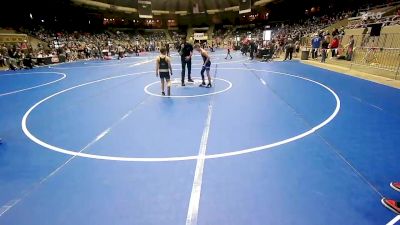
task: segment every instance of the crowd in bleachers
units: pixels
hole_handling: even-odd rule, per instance
[[[30,68],[34,65],[46,63],[42,58],[50,58],[52,63],[59,62],[60,58],[64,58],[67,61],[73,61],[83,59],[91,59],[95,58],[110,59],[112,55],[116,54],[121,55],[121,51],[123,51],[122,55],[133,54],[137,55],[141,52],[150,51],[154,51],[165,45],[169,42],[164,32],[155,32],[140,34],[138,33],[130,34],[118,31],[114,32],[106,31],[99,33],[91,33],[74,31],[74,32],[63,31],[57,32],[41,28],[36,30],[21,30],[25,33],[40,40],[37,46],[31,46],[25,43],[2,44],[0,47],[0,67],[8,66],[12,69]]]
[[[180,37],[186,36],[186,32],[181,31],[177,30],[171,30],[170,29],[169,34],[172,40],[178,40],[182,38]]]
[[[332,16],[326,16],[328,15],[317,17],[315,16],[299,23],[291,24],[282,24],[272,28],[272,40],[268,42],[262,41],[262,30],[266,30],[263,28],[250,28],[238,34],[241,38],[241,49],[248,49],[245,43],[249,32],[251,32],[251,41],[247,41],[247,43],[255,42],[259,49],[267,48],[274,50],[274,57],[280,57],[282,52],[293,51],[295,54],[299,52],[301,46],[314,49],[312,50],[316,53],[311,55],[316,59],[321,55],[323,63],[330,53],[331,58],[339,57],[344,59],[351,60],[353,51],[354,40],[350,36],[350,40],[346,40],[346,43],[341,43],[345,33],[345,29],[363,27],[372,23],[382,24],[382,26],[388,26],[400,24],[400,10],[397,9],[396,14],[372,20],[359,20],[361,24],[351,25],[346,27],[342,26],[334,29],[326,29],[331,25],[346,18],[349,18],[357,15],[357,11],[345,11]]]
[[[222,39],[221,42],[225,44],[230,43],[236,43],[245,54],[250,50],[249,45],[254,44],[259,49],[267,48],[274,49],[274,57],[280,57],[281,53],[285,51],[289,46],[289,49],[293,48],[296,54],[299,51],[300,41],[303,37],[309,37],[311,38],[316,34],[322,38],[326,36],[337,37],[340,39],[344,34],[344,27],[339,28],[331,32],[324,30],[327,27],[342,19],[347,18],[354,14],[354,11],[344,11],[334,15],[314,16],[298,23],[286,24],[282,24],[268,29],[272,29],[272,39],[268,42],[264,42],[262,38],[264,27],[253,27],[238,29],[233,28],[229,29],[221,29],[216,31],[214,35],[214,39]],[[237,37],[240,37],[240,43],[235,42]],[[251,34],[251,38],[249,38],[249,34]]]
[[[118,31],[104,31],[96,33],[91,33],[75,31],[54,31],[42,28],[34,29],[22,30],[22,32],[38,39],[42,42],[33,47],[29,43],[7,44],[0,45],[0,67],[8,64],[12,68],[18,68],[31,67],[33,64],[42,62],[41,58],[54,58],[53,62],[57,62],[57,57],[61,55],[65,57],[65,61],[73,61],[81,59],[106,58],[114,54],[119,54],[122,50],[124,53],[137,53],[147,51],[154,51],[171,42],[164,31],[142,32],[127,33]],[[372,23],[380,23],[385,26],[400,24],[400,8],[397,8],[394,15],[382,17],[362,17],[360,13],[355,11],[345,11],[331,15],[316,16],[308,17],[308,19],[295,23],[280,24],[270,28],[272,31],[272,40],[268,42],[264,42],[262,38],[264,27],[235,28],[234,26],[215,29],[213,35],[212,46],[236,47],[240,47],[246,55],[250,44],[259,49],[269,48],[274,50],[274,56],[278,57],[288,49],[294,49],[294,53],[299,52],[300,46],[309,46],[319,42],[319,55],[322,55],[324,46],[331,52],[333,57],[335,57],[339,46],[344,44],[340,43],[345,33],[345,27],[337,28],[333,30],[326,30],[327,27],[339,21],[351,17],[358,16],[361,18],[350,23],[346,28],[361,28]],[[182,38],[181,37],[186,35],[185,31],[173,30],[168,32],[173,44]],[[236,40],[239,36],[240,41]],[[251,38],[248,37],[251,32]]]
[[[29,44],[25,42],[16,44],[12,45],[2,44],[0,46],[0,68],[3,67],[8,66],[12,69],[27,67],[31,68],[33,67],[32,58],[35,57],[34,52]]]
[[[160,31],[156,31],[156,32],[147,33],[145,36],[145,40],[148,42],[151,42],[161,40],[166,40],[166,34],[164,32]]]

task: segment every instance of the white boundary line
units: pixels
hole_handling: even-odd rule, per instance
[[[228,87],[222,90],[210,93],[195,95],[179,95],[165,96],[161,96],[163,95],[153,93],[148,90],[150,87],[151,86],[155,84],[160,83],[160,81],[158,81],[148,84],[150,85],[145,86],[144,91],[148,94],[156,97],[169,98],[191,98],[208,96],[213,95],[219,94],[227,91],[233,87],[231,86],[233,86],[231,82],[227,80],[219,78],[213,78],[216,80],[220,80],[226,82],[228,85]],[[195,78],[194,76],[193,78]]]
[[[383,111],[385,110],[380,107],[366,101],[364,101],[360,98],[350,95],[352,98],[359,102],[372,107],[381,111]]]
[[[249,61],[246,59],[242,59],[244,60],[228,61],[224,62],[220,62],[212,63],[214,65],[225,64],[238,63],[246,61]],[[196,64],[192,64],[192,66],[196,66],[203,65],[203,63],[194,63]],[[179,63],[175,63],[170,65],[172,65],[173,66],[177,66],[182,64]]]
[[[400,222],[400,215],[398,215],[391,220],[391,221],[386,224],[387,225],[393,225],[397,223],[399,220]]]
[[[118,63],[106,64],[106,62],[104,62],[104,65],[89,65],[85,66],[67,67],[61,67],[58,65],[64,65],[62,64],[52,64],[56,66],[49,65],[48,68],[60,70],[67,69],[79,69],[104,67],[117,66],[122,66],[129,65],[129,67],[132,67],[144,64],[155,60],[148,60],[148,59],[150,57],[146,56],[141,58],[139,58],[144,60],[145,61],[142,61],[134,64],[131,64],[135,62],[124,62]],[[237,63],[247,61],[247,59],[243,59],[243,60],[230,61],[222,62],[217,62],[212,64],[224,64]],[[194,66],[203,65],[203,63],[195,63],[191,65]],[[172,66],[176,66],[181,65],[180,63],[173,63]],[[71,63],[76,63],[74,62],[68,62]],[[145,60],[143,59],[146,59],[147,57],[147,60]],[[156,55],[153,56],[156,57]],[[137,58],[134,59],[139,59]]]
[[[69,67],[51,66],[47,66],[52,69],[56,69],[60,70],[67,69],[77,69],[94,68],[116,66],[120,66],[131,65],[131,66],[130,67],[134,65],[141,65],[149,62],[148,57],[147,59],[143,57],[143,61],[139,61],[138,63],[132,65],[132,63],[135,63],[133,62],[124,62],[116,63],[101,65],[93,65],[83,66]],[[56,63],[55,65],[57,65]]]
[[[68,76],[64,73],[54,72],[32,72],[28,73],[23,73],[7,74],[1,75],[4,76],[9,76],[21,74],[57,74],[62,75],[62,77],[56,80],[50,82],[35,86],[27,88],[17,90],[5,93],[1,93],[0,96],[0,97],[9,95],[13,94],[30,90],[45,86],[58,82],[66,78]]]
[[[129,66],[127,67],[133,67],[145,64],[156,60],[154,59],[150,60],[148,60],[139,62]]]
[[[76,151],[65,149],[51,145],[34,136],[27,127],[27,120],[31,112],[42,103],[58,95],[71,90],[84,86],[108,80],[129,76],[153,72],[155,71],[148,71],[139,73],[129,74],[106,78],[78,85],[53,94],[43,99],[36,103],[25,113],[21,122],[22,129],[26,136],[34,142],[50,150],[66,154],[95,159],[117,161],[144,162],[157,162],[174,161],[193,160],[198,159],[198,155],[191,156],[169,157],[144,158],[142,157],[122,157],[102,155],[98,155],[83,153],[79,153]],[[322,87],[331,93],[334,97],[336,101],[336,105],[335,109],[331,115],[321,123],[307,131],[293,137],[269,144],[260,146],[231,152],[208,155],[205,156],[205,159],[219,158],[244,154],[269,149],[301,139],[315,132],[328,124],[336,117],[340,110],[341,104],[339,97],[332,89],[323,84],[313,80],[299,76],[275,71],[251,69],[237,68],[221,68],[219,69],[232,70],[256,71],[282,75],[292,77],[314,83]]]
[[[259,77],[260,82],[264,85],[266,85],[266,83],[264,79],[260,78]]]
[[[226,56],[226,54],[220,53],[215,54],[215,53],[208,51],[209,54],[212,58],[216,56]],[[175,54],[171,55],[171,53],[169,57],[176,58],[180,58],[182,57],[178,54]],[[201,56],[196,54],[197,55],[193,55],[192,58],[200,58],[201,60]]]
[[[110,65],[110,63],[115,64],[128,63],[123,61],[130,60],[134,61],[137,60],[141,60],[145,58],[146,57],[131,56],[133,57],[126,57],[121,60],[114,59],[110,60],[101,60],[97,59],[93,60],[89,60],[83,61],[83,63],[84,65],[93,66]],[[113,63],[112,63],[113,61],[118,61]]]
[[[34,184],[31,188],[26,191],[23,192],[21,197],[9,201],[4,205],[0,207],[0,217],[16,205],[21,201],[28,196],[42,184],[52,177],[56,174],[69,163],[75,158],[78,156],[74,155],[73,156],[69,158],[61,165],[54,170],[48,175],[40,180],[39,182]],[[131,115],[134,111],[137,106],[143,104],[145,100],[143,100],[143,101],[137,104],[130,110],[126,113],[109,127],[95,137],[95,138],[79,151],[80,153],[86,150],[95,144],[103,138],[109,133],[111,132],[113,128]]]
[[[197,221],[200,201],[201,192],[202,184],[202,180],[204,168],[206,152],[210,128],[212,113],[212,103],[210,103],[208,107],[208,112],[207,117],[200,144],[198,157],[196,165],[195,174],[193,182],[191,195],[187,214],[186,225],[197,225]]]
[[[54,170],[48,175],[35,184],[27,191],[23,193],[22,197],[8,201],[6,204],[1,207],[0,208],[0,217],[16,205],[21,201],[28,196],[42,184],[59,172],[59,171],[72,161],[73,159],[77,157],[77,155],[73,155],[73,156],[69,158],[61,165]],[[92,146],[108,134],[115,125],[121,122],[127,118],[133,111],[134,110],[131,110],[127,113],[116,122],[112,124],[109,128],[106,129],[98,135],[88,144],[79,151],[79,153],[81,153]]]

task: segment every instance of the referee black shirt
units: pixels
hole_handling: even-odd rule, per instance
[[[189,43],[185,42],[183,45],[184,45],[182,49],[182,45],[180,47],[179,52],[183,53],[182,54],[181,57],[182,59],[186,57],[191,55],[191,52],[193,52],[193,46]]]

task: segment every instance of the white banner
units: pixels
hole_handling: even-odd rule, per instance
[[[367,19],[377,20],[381,19],[384,13],[382,12],[360,12],[362,20],[369,20]]]
[[[208,38],[208,36],[203,33],[194,33],[194,40],[207,40]]]
[[[204,37],[204,33],[194,33],[194,39],[200,39]]]

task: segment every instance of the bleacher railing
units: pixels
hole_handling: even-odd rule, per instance
[[[353,35],[355,43],[351,62],[350,63],[350,67],[357,65],[368,68],[384,71],[390,77],[397,80],[400,80],[400,33],[382,33],[381,35],[375,37],[368,34]],[[348,51],[347,47],[350,35],[345,35],[340,40],[340,47],[336,50],[339,55],[346,56]],[[300,39],[300,41],[303,50],[311,51],[311,37],[304,37]]]
[[[28,40],[28,36],[25,34],[21,34],[5,33],[1,33],[0,36],[0,43],[20,43],[24,42]]]
[[[359,47],[354,50],[354,53],[352,59],[351,64],[365,66],[381,70],[389,71],[394,73],[395,80],[400,79],[400,48],[390,48],[368,47]]]

